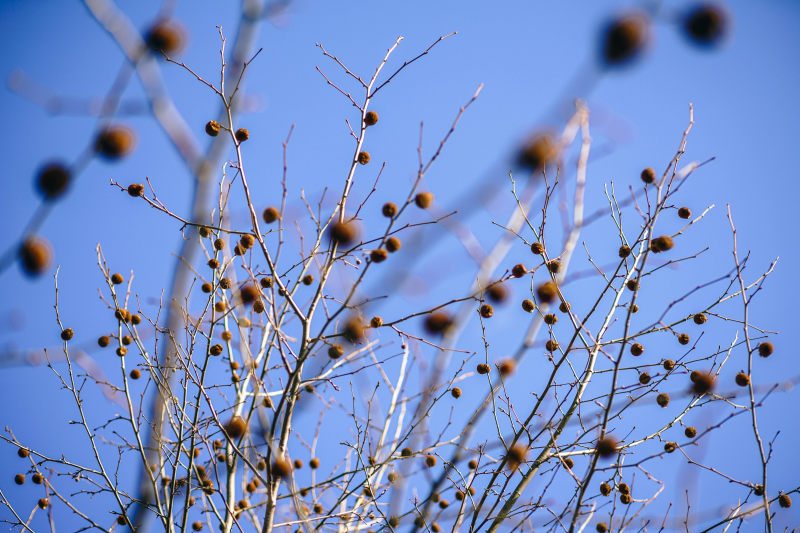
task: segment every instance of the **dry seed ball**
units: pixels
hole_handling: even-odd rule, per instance
[[[595,528],[598,533],[607,533],[608,529],[607,525],[602,522],[600,522],[596,524],[596,528]]]
[[[265,310],[265,305],[263,301],[259,299],[253,302],[253,311],[258,314],[263,313]]]
[[[309,286],[313,283],[314,279],[313,275],[310,274],[303,276],[302,281],[303,285]]]
[[[255,239],[253,235],[249,234],[245,234],[240,237],[240,241],[241,246],[247,249],[251,248],[254,244],[255,243]]]
[[[121,357],[125,356],[127,352],[127,348],[123,346],[116,348],[116,354]]]
[[[626,286],[629,290],[634,291],[638,290],[639,286],[639,282],[635,280],[631,279],[626,282]]]
[[[16,474],[14,478],[14,482],[18,485],[23,485],[25,482],[25,476],[22,474]]]
[[[572,469],[574,466],[574,462],[571,458],[567,457],[561,459],[562,462],[567,468]]]
[[[653,252],[658,253],[670,250],[674,247],[674,241],[669,235],[663,235],[653,239],[652,243],[654,248]]]
[[[346,223],[342,223],[336,222],[329,227],[329,237],[332,242],[336,244],[347,246],[357,239],[359,231],[357,226],[354,222]]]
[[[136,325],[140,324],[142,320],[140,315],[136,314],[132,314],[130,320],[132,324]]]
[[[402,244],[399,238],[394,237],[390,237],[386,242],[386,248],[389,252],[393,253],[397,251],[401,248]]]
[[[683,23],[683,30],[686,36],[695,44],[708,47],[718,44],[724,36],[727,30],[728,25],[727,16],[725,12],[717,6],[710,4],[700,4],[693,7],[685,13]]]
[[[601,494],[605,496],[609,495],[611,491],[611,488],[609,484],[605,482],[602,482],[599,489]]]
[[[388,256],[386,250],[380,249],[375,249],[370,252],[370,258],[372,262],[379,263],[384,261]]]
[[[677,447],[677,443],[671,441],[664,444],[664,450],[666,453],[670,453],[674,452]]]
[[[684,333],[678,335],[678,341],[681,345],[685,345],[689,343],[690,342],[690,338],[688,334]]]
[[[380,327],[383,325],[383,321],[382,317],[378,316],[374,316],[370,321],[370,323],[371,327],[376,328]]]
[[[210,347],[209,352],[212,356],[218,356],[222,354],[223,350],[223,346],[219,344],[215,344]]]
[[[670,359],[665,359],[667,360],[664,360],[662,365],[665,370],[669,371],[673,370],[675,366],[675,362],[674,361]]]
[[[118,285],[123,283],[124,282],[124,278],[121,274],[117,273],[115,273],[110,277],[111,281],[114,285]]]
[[[40,509],[45,509],[48,507],[49,503],[48,499],[44,498],[42,498],[38,500],[37,505]]]
[[[691,210],[687,207],[682,207],[678,209],[678,216],[683,219],[687,219],[691,218],[692,214]]]
[[[428,333],[438,335],[443,335],[452,325],[452,320],[449,314],[443,311],[437,311],[428,315],[425,320],[424,325],[425,328]]]
[[[510,375],[514,372],[516,364],[513,359],[507,359],[500,362],[497,366],[499,372],[501,376],[506,377]]]
[[[548,281],[538,286],[536,290],[538,299],[544,303],[552,303],[556,298],[558,294],[558,289],[555,283]]]
[[[230,289],[232,285],[232,281],[228,278],[224,277],[219,280],[219,286],[223,289]]]
[[[603,458],[608,458],[613,456],[617,453],[618,445],[617,440],[611,437],[607,436],[599,439],[596,444],[595,450],[598,455]]]
[[[456,399],[460,397],[462,393],[461,389],[457,387],[453,387],[455,388],[451,389],[451,396]]]
[[[280,219],[280,211],[275,207],[270,206],[263,211],[262,217],[266,224],[271,224]]]
[[[97,342],[100,347],[107,347],[110,343],[110,339],[109,337],[104,335],[104,336],[99,337]]]
[[[543,244],[539,242],[536,242],[532,243],[530,248],[531,248],[532,253],[536,254],[537,255],[541,255],[544,251],[545,249]]]
[[[693,438],[697,435],[697,431],[695,427],[691,426],[685,428],[684,433],[687,438]]]
[[[23,458],[27,458],[30,454],[28,450],[23,448],[19,448],[17,451],[17,453],[18,457]]]
[[[474,470],[477,468],[478,464],[476,460],[473,459],[469,461],[468,465],[469,469]]]
[[[40,275],[49,268],[52,257],[52,252],[48,241],[42,237],[36,236],[29,236],[21,245],[18,251],[18,256],[22,269],[27,275],[32,277]]]
[[[521,278],[522,277],[527,273],[527,270],[524,264],[519,264],[515,265],[512,269],[512,275],[517,278]]]
[[[774,350],[774,345],[770,342],[763,342],[758,344],[757,348],[758,352],[761,357],[767,357],[771,355]]]
[[[366,165],[370,161],[371,157],[368,151],[362,151],[358,154],[357,158],[357,162],[362,165]]]
[[[246,253],[246,249],[241,246],[240,244],[236,244],[233,249],[233,254],[236,256],[241,256],[245,254]]]
[[[478,374],[484,375],[489,373],[490,372],[490,368],[488,364],[482,363],[477,365],[476,370]]]
[[[46,200],[54,200],[63,194],[68,187],[71,179],[71,174],[68,168],[61,164],[57,163],[50,163],[42,168],[37,175],[37,188],[42,197]]]
[[[489,304],[482,304],[479,310],[480,314],[483,318],[489,318],[493,316],[493,307]]]
[[[129,375],[131,379],[136,380],[140,378],[141,377],[141,373],[139,369],[132,369]]]
[[[418,208],[427,209],[432,203],[434,199],[434,195],[429,192],[421,192],[416,195],[414,201]]]
[[[641,173],[641,180],[646,183],[654,183],[656,176],[654,169],[650,167],[644,169]]]
[[[606,27],[603,33],[601,43],[601,59],[608,66],[615,66],[623,64],[632,60],[643,50],[647,40],[647,30],[648,20],[642,15],[628,15],[611,21]]]
[[[219,301],[215,303],[214,308],[216,312],[221,313],[225,312],[226,308],[226,304],[223,301]]]
[[[639,309],[639,307],[637,304],[633,304],[630,308],[631,313],[637,313]]]
[[[519,466],[526,460],[527,452],[528,452],[527,448],[521,445],[517,444],[509,448],[506,456],[508,465],[510,469],[515,469]]]
[[[303,461],[300,459],[296,459],[293,461],[293,465],[295,469],[301,469],[303,465]]]
[[[74,332],[71,328],[67,328],[63,330],[62,331],[60,335],[62,340],[67,341],[71,340],[74,336]]]
[[[663,408],[668,406],[670,399],[669,395],[666,393],[661,393],[656,397],[657,404]]]
[[[742,372],[738,372],[735,377],[735,381],[737,385],[741,387],[745,387],[749,385],[750,381],[749,377],[746,373]]]
[[[427,455],[425,459],[426,464],[429,468],[435,466],[437,462],[437,460],[435,456],[431,455]]]
[[[227,423],[224,428],[225,431],[231,439],[236,439],[242,436],[246,433],[247,429],[247,425],[245,421],[241,416],[235,415]]]
[[[550,135],[546,134],[538,134],[530,139],[520,152],[518,159],[518,163],[522,166],[534,172],[541,171],[550,163],[558,157],[559,148]]]
[[[692,391],[698,395],[702,395],[710,392],[713,390],[715,383],[714,376],[709,373],[699,373],[693,380]]]
[[[644,372],[640,374],[638,379],[640,384],[642,385],[646,385],[650,382],[651,378],[649,374],[646,372]]]
[[[391,483],[392,483],[396,482],[399,477],[399,475],[395,472],[390,472],[387,477],[388,481]]]
[[[342,346],[337,344],[338,345],[333,345],[328,348],[328,354],[331,359],[337,359],[344,354],[344,350]]]
[[[364,122],[367,126],[371,126],[376,125],[379,119],[378,114],[374,111],[368,111],[365,116],[364,118]]]
[[[107,159],[112,160],[118,159],[128,154],[133,150],[135,143],[135,137],[133,131],[125,126],[117,125],[110,125],[101,131],[96,138],[94,147],[96,152]]]
[[[790,508],[792,504],[792,500],[788,494],[781,494],[778,499],[780,507],[785,508]]]
[[[208,260],[207,264],[209,268],[214,269],[218,268],[220,264],[219,265],[219,261],[215,258],[212,258]]]
[[[571,306],[570,304],[565,302],[561,302],[559,305],[559,310],[563,313],[567,313],[571,310]]]
[[[349,343],[357,343],[362,341],[365,336],[365,327],[360,317],[356,316],[350,316],[344,324],[342,328],[342,335]]]
[[[702,313],[698,313],[693,316],[693,320],[695,324],[701,325],[705,323],[707,321],[707,317],[706,315]]]
[[[226,243],[224,239],[220,238],[216,238],[213,244],[213,245],[216,250],[220,251],[224,249]]]
[[[184,40],[183,29],[177,22],[170,20],[162,20],[157,22],[147,30],[144,38],[146,46],[152,51],[169,55],[178,52],[182,47]]]
[[[547,267],[550,272],[554,273],[558,273],[561,269],[561,263],[559,260],[553,259],[547,263]]]
[[[487,288],[486,291],[487,297],[493,302],[497,303],[501,303],[505,301],[508,297],[508,292],[506,288],[503,284],[497,283]]]
[[[220,133],[221,127],[218,122],[214,120],[211,120],[206,123],[205,128],[205,132],[210,136],[215,137]]]
[[[271,288],[273,285],[273,279],[270,277],[264,277],[260,279],[260,285],[264,288]]]
[[[559,344],[555,340],[551,339],[545,343],[545,347],[548,352],[554,352],[559,349]]]
[[[398,210],[397,205],[392,202],[386,202],[382,207],[382,213],[384,217],[390,218],[394,217],[397,213]]]
[[[632,502],[632,498],[630,494],[621,494],[620,497],[620,502],[627,505],[631,503]]]
[[[119,515],[116,520],[117,524],[121,525],[125,525],[129,522],[127,522],[127,518],[123,515]]]
[[[130,335],[126,335],[122,337],[121,341],[123,345],[130,345],[133,341],[132,337],[128,336]]]
[[[39,473],[37,472],[32,475],[31,479],[33,483],[39,485],[43,483],[43,476]]]
[[[529,299],[524,299],[521,303],[521,308],[527,312],[531,312],[535,309],[535,305],[533,301]]]
[[[237,141],[241,143],[242,142],[247,141],[249,138],[249,131],[245,128],[239,128],[235,133],[235,137]]]
[[[644,350],[644,346],[639,343],[635,343],[631,345],[630,349],[630,353],[635,356],[639,356],[643,354]]]
[[[404,447],[401,451],[401,456],[406,457],[410,457],[413,453],[413,451],[408,447]]]
[[[201,291],[204,293],[211,293],[213,289],[211,283],[206,282],[201,285]]]
[[[144,185],[142,184],[134,183],[129,185],[126,189],[127,193],[132,197],[139,197],[143,195],[144,191]]]
[[[759,484],[754,487],[754,494],[758,496],[762,496],[764,493],[764,489],[763,485]]]
[[[620,258],[624,258],[628,257],[631,253],[631,248],[626,245],[621,245],[618,251],[618,254]]]

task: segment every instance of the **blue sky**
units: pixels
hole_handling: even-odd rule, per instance
[[[605,18],[638,4],[627,2],[542,3],[510,0],[499,5],[475,2],[293,2],[283,17],[263,27],[257,43],[263,50],[248,73],[247,92],[252,111],[239,120],[253,136],[245,147],[255,193],[267,203],[279,193],[281,144],[293,124],[289,182],[295,193],[289,211],[301,217],[298,189],[317,199],[324,186],[333,186],[352,153],[345,119],[355,116],[343,97],[326,85],[315,65],[340,82],[347,82],[314,44],[321,43],[355,71],[368,75],[398,35],[405,36],[389,67],[416,55],[441,35],[458,32],[390,84],[373,107],[382,117],[367,146],[375,158],[389,162],[377,200],[382,202],[404,192],[414,170],[420,122],[424,120],[426,149],[430,153],[461,107],[482,83],[482,93],[465,117],[425,183],[443,202],[477,180],[505,180],[510,153],[532,130],[563,125],[562,104],[585,97],[591,110],[593,145],[587,197],[591,206],[603,206],[602,185],[612,181],[619,190],[640,186],[638,174],[644,166],[663,167],[673,155],[688,118],[688,104],[693,102],[696,123],[689,139],[688,160],[716,159],[697,173],[680,194],[695,212],[715,204],[700,233],[685,240],[694,250],[710,244],[711,252],[697,263],[705,281],[730,269],[730,236],[725,212],[729,203],[737,225],[740,251],[750,250],[752,277],[779,256],[778,265],[751,309],[759,325],[778,332],[774,357],[757,363],[762,383],[781,382],[800,373],[789,338],[796,325],[791,301],[798,291],[800,256],[795,245],[797,181],[796,148],[800,118],[800,4],[790,1],[726,2],[732,18],[732,31],[723,45],[710,51],[690,45],[669,18],[690,3],[677,1],[664,6],[665,16],[654,24],[650,46],[636,64],[600,76],[595,86],[570,93],[570,80],[596,71],[596,35]],[[120,163],[91,162],[40,230],[53,244],[60,271],[61,312],[75,329],[81,346],[91,347],[106,316],[96,291],[101,284],[94,249],[98,241],[115,271],[136,271],[136,289],[147,306],[159,298],[175,262],[171,254],[182,237],[175,224],[108,186],[110,177],[125,184],[149,177],[158,187],[159,197],[179,214],[188,208],[189,176],[152,119],[145,115],[124,118],[139,134],[135,154]],[[78,2],[3,0],[0,4],[0,75],[5,81],[21,72],[37,84],[66,97],[98,98],[108,90],[122,61],[120,52]],[[43,367],[20,364],[20,354],[58,347],[58,331],[53,315],[53,286],[49,275],[32,282],[13,267],[2,274],[5,296],[0,306],[0,398],[5,406],[0,422],[31,442],[52,445],[53,430],[59,432],[58,449],[81,453],[81,445],[60,422],[75,415],[53,376]],[[5,163],[0,181],[0,207],[5,215],[1,251],[12,245],[39,202],[31,181],[41,162],[55,158],[74,160],[89,140],[95,120],[85,116],[53,116],[3,85],[0,101],[4,126],[0,130]],[[218,25],[233,35],[237,8],[217,1],[178,2],[175,15],[186,26],[190,40],[180,59],[211,78],[218,72]],[[800,437],[798,421],[776,406],[796,405],[800,397],[793,390],[778,392],[760,417],[767,436],[779,430],[773,488],[795,488],[790,459]],[[204,147],[203,124],[217,112],[215,96],[177,67],[163,65],[163,74],[176,103]],[[489,220],[503,221],[510,199],[507,193],[469,222],[487,243],[494,237]],[[153,2],[122,6],[138,27],[145,28],[159,7]],[[3,447],[0,487],[11,489],[17,458]],[[736,462],[739,451],[716,441],[707,450],[722,454],[722,463]],[[680,269],[670,274],[677,283],[692,283],[694,270]],[[797,507],[776,519],[785,526],[800,522]],[[125,93],[125,99],[139,100],[141,88],[134,82]],[[98,364],[111,373],[115,361],[98,358]],[[233,222],[246,223],[245,212],[233,212]],[[452,279],[436,286],[445,295]],[[89,391],[94,402],[104,401],[100,393]],[[732,434],[751,439],[743,427]],[[497,335],[514,330],[510,321]]]

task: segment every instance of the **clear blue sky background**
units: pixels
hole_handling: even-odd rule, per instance
[[[780,256],[777,267],[752,307],[757,325],[779,332],[774,358],[757,363],[760,383],[780,382],[800,373],[791,334],[797,326],[793,299],[797,296],[800,255],[796,246],[798,177],[796,156],[800,118],[800,4],[794,1],[728,2],[734,27],[724,45],[710,51],[691,46],[668,20],[656,21],[648,51],[635,65],[603,76],[592,92],[565,93],[572,78],[595,67],[597,31],[605,19],[635,2],[546,3],[542,2],[311,2],[299,0],[276,24],[265,24],[257,44],[264,49],[249,73],[247,90],[255,109],[240,120],[253,136],[245,148],[257,194],[271,204],[277,200],[281,145],[292,123],[296,127],[290,148],[290,185],[316,197],[325,185],[336,185],[352,151],[344,119],[355,117],[342,97],[325,84],[314,65],[345,81],[314,45],[320,42],[353,70],[368,75],[398,35],[406,37],[392,61],[413,57],[442,34],[459,32],[390,85],[374,106],[382,118],[367,147],[378,159],[388,161],[381,201],[405,189],[415,165],[419,123],[424,120],[428,151],[443,134],[459,108],[482,82],[486,86],[476,104],[469,110],[427,183],[440,199],[452,198],[463,185],[479,179],[505,179],[496,169],[529,132],[560,118],[550,112],[554,104],[585,96],[592,112],[593,158],[589,173],[589,205],[602,206],[602,184],[613,179],[619,190],[639,185],[637,175],[644,166],[662,168],[673,154],[688,117],[688,102],[694,103],[696,124],[690,138],[688,160],[717,159],[699,172],[681,194],[696,213],[713,202],[716,206],[690,245],[710,244],[713,252],[701,262],[705,280],[730,270],[730,240],[724,206],[730,203],[739,231],[740,251],[752,251],[750,277]],[[109,187],[109,177],[126,184],[152,178],[163,201],[181,214],[188,206],[189,181],[186,170],[149,116],[125,118],[138,132],[137,152],[120,164],[91,163],[41,229],[53,244],[60,273],[62,317],[76,330],[76,341],[89,349],[110,324],[95,290],[101,285],[93,247],[100,242],[115,271],[134,270],[143,303],[159,297],[174,265],[171,255],[181,236],[174,224]],[[18,437],[56,453],[80,452],[81,442],[62,422],[75,416],[73,408],[46,368],[20,363],[43,347],[58,348],[58,329],[54,319],[52,278],[29,281],[16,267],[2,274],[3,296],[0,311],[0,425],[12,427]],[[0,3],[0,75],[5,81],[18,69],[49,90],[68,97],[99,97],[107,91],[122,60],[117,48],[77,2],[5,0]],[[4,87],[0,91],[0,146],[4,155],[0,191],[4,225],[0,249],[4,250],[16,240],[38,202],[31,180],[42,162],[54,158],[74,159],[92,135],[94,119],[83,116],[54,116]],[[188,28],[189,42],[180,59],[216,80],[218,52],[217,25],[234,32],[238,4],[198,1],[178,3],[176,15]],[[775,452],[780,463],[773,473],[773,490],[797,486],[797,461],[792,459],[800,442],[800,427],[794,413],[800,397],[795,390],[777,393],[761,418],[765,436],[781,429]],[[164,75],[178,106],[204,145],[203,124],[217,112],[217,102],[210,92],[173,65],[164,67]],[[756,457],[745,425],[735,442],[713,444],[726,462],[742,457]],[[10,448],[0,446],[0,487],[10,490],[19,462]],[[121,2],[138,27],[145,28],[159,6],[149,2]],[[483,219],[504,220],[508,202],[489,205]],[[779,525],[800,523],[796,508],[779,514]],[[101,415],[103,395],[87,391]],[[134,83],[124,95],[136,100],[142,93]],[[689,2],[673,2],[664,10],[677,12]],[[110,373],[116,361],[99,359],[99,364]],[[694,272],[682,270],[676,279],[690,281]],[[242,212],[233,219],[244,224]]]

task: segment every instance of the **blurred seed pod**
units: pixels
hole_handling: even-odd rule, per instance
[[[529,139],[521,149],[518,158],[519,165],[533,172],[539,172],[544,170],[557,159],[560,153],[559,147],[550,133],[538,133]]]
[[[721,6],[710,3],[702,3],[692,7],[683,14],[682,29],[685,36],[689,41],[696,45],[709,48],[720,44],[729,30],[729,17],[727,13]]]
[[[132,129],[122,125],[109,125],[100,132],[96,138],[94,146],[96,152],[100,155],[109,160],[116,160],[130,154],[135,147],[136,141],[135,135]]]
[[[169,55],[180,52],[185,43],[185,31],[181,25],[175,20],[162,20],[154,23],[147,31],[144,38],[147,46],[151,51],[158,53],[163,53]]]
[[[602,32],[600,46],[600,58],[602,63],[608,67],[620,66],[629,62],[639,56],[648,43],[650,19],[643,13],[630,13],[618,17],[608,22]]]
[[[24,240],[18,251],[18,256],[22,269],[28,276],[33,277],[41,275],[50,267],[52,260],[52,249],[48,241],[43,237],[36,235],[31,235]]]
[[[48,163],[40,169],[37,175],[36,184],[37,190],[44,200],[51,201],[61,196],[68,189],[71,179],[71,174],[69,169],[65,166],[59,163]]]

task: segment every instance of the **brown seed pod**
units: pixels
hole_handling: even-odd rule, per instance
[[[100,337],[99,337],[97,343],[98,341],[98,345],[102,348],[107,347],[110,343],[110,339],[108,336],[104,335]]]
[[[48,499],[44,498],[40,498],[37,503],[37,506],[41,509],[45,509],[48,507],[49,503]]]
[[[558,288],[556,284],[552,281],[548,281],[540,285],[536,288],[537,297],[541,303],[551,303],[557,298],[558,294]]]
[[[682,333],[678,335],[678,341],[681,345],[685,345],[689,343],[690,339],[689,335],[685,333]]]
[[[429,333],[435,335],[444,335],[453,323],[452,319],[448,313],[444,311],[436,311],[426,316],[424,324],[425,330]]]
[[[303,462],[300,458],[296,459],[293,462],[294,469],[301,469],[303,466]]]
[[[129,377],[134,380],[138,380],[141,376],[141,371],[138,369],[134,369],[129,373]]]
[[[241,236],[239,243],[242,247],[246,249],[251,249],[255,242],[255,237],[251,234],[245,234]]]
[[[126,309],[117,309],[115,312],[115,318],[120,321],[127,322],[131,321],[131,312]]]
[[[608,529],[607,525],[602,522],[600,522],[596,524],[596,528],[595,528],[598,533],[607,533]]]
[[[634,291],[638,290],[639,288],[639,283],[637,280],[631,279],[626,282],[626,286],[629,290]]]
[[[414,199],[415,203],[419,208],[426,209],[430,207],[433,202],[434,198],[433,193],[429,192],[421,192],[416,195]]]
[[[512,470],[516,470],[521,464],[525,462],[528,450],[527,447],[520,444],[516,444],[509,448],[506,455],[507,463],[508,467]]]
[[[612,457],[617,454],[618,446],[617,440],[610,436],[606,436],[599,439],[598,440],[595,447],[595,453],[602,458],[608,458]]]
[[[228,436],[232,439],[237,439],[243,436],[247,431],[247,424],[241,416],[235,415],[225,424],[224,429]]]
[[[560,261],[556,259],[555,259],[548,261],[547,266],[548,270],[553,273],[557,273],[560,272],[562,266]]]
[[[201,291],[204,293],[211,293],[213,289],[211,283],[206,282],[201,285]]]
[[[555,161],[559,155],[559,147],[550,134],[542,133],[534,136],[523,146],[519,154],[518,159],[519,165],[533,172],[539,172],[544,170],[547,166]]]
[[[236,130],[235,135],[236,140],[240,143],[247,141],[250,137],[248,129],[244,128],[241,128]]]
[[[271,472],[274,477],[284,478],[288,477],[292,470],[292,466],[287,460],[280,458],[276,458],[273,462],[271,466]]]
[[[647,41],[649,20],[643,15],[639,14],[629,14],[610,21],[606,26],[601,37],[601,48],[600,53],[601,59],[606,66],[612,67],[621,65],[629,62],[637,57],[645,47]]]
[[[494,312],[493,309],[492,305],[488,304],[483,304],[482,306],[481,304],[479,311],[480,315],[484,318],[488,318],[492,317]]]
[[[313,284],[314,280],[314,279],[313,275],[309,274],[303,277],[301,281],[303,285],[309,286],[309,285]]]
[[[426,466],[430,468],[436,465],[437,461],[436,457],[432,455],[427,455],[425,459]]]
[[[192,523],[192,527],[191,525],[193,531],[201,531],[203,528],[203,523],[199,521],[196,521]]]
[[[771,355],[774,351],[774,347],[772,343],[767,341],[768,342],[763,342],[758,344],[757,348],[758,352],[761,357],[767,357]]]
[[[121,274],[117,273],[114,273],[111,277],[110,279],[113,284],[116,285],[122,284],[124,282],[124,278]]]
[[[126,525],[128,522],[127,518],[123,515],[119,515],[116,520],[117,524],[122,525]]]
[[[246,305],[252,304],[255,301],[260,298],[260,291],[254,284],[250,283],[246,283],[241,286],[239,290],[242,303]],[[312,281],[313,283],[313,276]]]
[[[508,296],[508,291],[506,288],[506,286],[500,283],[495,283],[486,288],[486,294],[489,300],[495,303],[501,303],[507,300]]]
[[[386,250],[380,249],[375,249],[370,252],[370,259],[372,262],[379,263],[384,261],[388,256]]]
[[[31,235],[25,239],[18,249],[18,256],[22,269],[28,276],[32,277],[39,276],[49,269],[52,258],[52,250],[48,241],[41,236]]]
[[[696,428],[692,426],[689,426],[685,428],[684,433],[687,438],[695,438],[697,434],[697,432]]]
[[[370,321],[370,326],[374,328],[377,328],[382,326],[383,325],[383,321],[382,317],[378,316],[373,316]]]
[[[96,138],[94,146],[96,152],[100,155],[109,160],[115,160],[123,157],[129,154],[135,148],[135,136],[132,130],[126,126],[118,125],[109,125],[100,132]]]
[[[791,497],[787,494],[781,494],[778,499],[780,507],[785,508],[790,508],[792,504],[792,502]]]
[[[574,466],[574,462],[571,458],[567,457],[563,457],[565,458],[561,458],[561,463],[569,469],[572,469]]]
[[[535,305],[533,301],[529,299],[525,299],[521,302],[521,306],[523,310],[530,313],[531,312],[535,309]]]
[[[128,335],[126,335],[121,338],[121,340],[122,344],[128,346],[126,345],[130,345],[133,341],[132,337]]]
[[[273,285],[273,279],[270,277],[262,277],[260,280],[260,285],[264,288],[271,288]]]
[[[263,211],[262,215],[262,219],[268,224],[272,224],[280,219],[280,211],[275,207],[270,206]]]
[[[328,354],[331,359],[337,359],[344,354],[344,348],[340,345],[336,344],[328,347]]]
[[[378,114],[374,111],[368,111],[364,117],[364,121],[365,125],[370,126],[376,125],[379,119]]]
[[[559,344],[555,340],[551,339],[545,343],[545,347],[548,352],[554,352],[559,349]]]
[[[648,184],[652,183],[656,180],[656,175],[654,169],[649,166],[642,171],[640,176],[642,181]]]
[[[669,371],[673,370],[675,366],[675,362],[671,359],[667,359],[663,361],[662,365],[665,370]]]
[[[636,304],[634,304],[630,306],[631,313],[637,313],[639,309],[639,306]]]
[[[337,222],[332,224],[329,228],[328,234],[331,241],[336,244],[343,246],[347,246],[357,239],[359,234],[359,230],[357,224],[354,222],[343,222],[341,223]]]
[[[490,368],[488,364],[482,363],[477,365],[476,370],[477,373],[483,375],[487,374],[490,372]]]
[[[675,451],[677,447],[677,443],[671,441],[664,443],[664,451],[667,453],[671,453]]]
[[[656,400],[658,405],[663,408],[667,407],[670,401],[670,396],[666,393],[661,393],[657,396]]]
[[[471,459],[468,464],[468,468],[471,470],[473,470],[477,469],[478,465],[477,460]]]
[[[228,279],[227,277],[224,277],[219,280],[219,285],[221,288],[226,290],[231,288],[232,286],[232,282],[229,277]]]
[[[527,272],[527,270],[523,263],[522,265],[521,263],[516,265],[512,268],[512,275],[516,278],[520,278],[524,276]]]
[[[256,470],[263,471],[266,469],[266,464],[264,460],[260,460],[256,463],[256,467],[258,469]]]
[[[516,362],[512,359],[505,359],[497,364],[499,374],[503,377],[507,377],[513,374],[516,367]]]
[[[714,377],[711,373],[699,372],[692,381],[692,391],[694,394],[701,395],[711,392],[713,390],[715,383]]]
[[[359,343],[365,339],[365,326],[360,316],[352,315],[345,322],[342,327],[342,335],[349,343]]]
[[[30,453],[27,449],[23,448],[18,448],[17,453],[18,457],[22,458],[26,458],[29,457]]]
[[[764,489],[763,485],[759,484],[757,484],[753,489],[755,495],[760,496],[764,495]]]
[[[24,474],[16,474],[14,478],[14,482],[18,485],[23,485],[25,482],[25,478]]]
[[[209,228],[204,226],[200,226],[198,229],[198,234],[203,238],[207,238],[210,236],[210,232]]]
[[[223,346],[219,344],[213,344],[209,349],[209,353],[213,356],[218,356],[222,354],[223,352]]]
[[[127,348],[123,346],[121,346],[116,349],[116,354],[121,357],[125,356],[127,353]]]
[[[648,372],[642,372],[639,376],[638,380],[641,385],[646,385],[650,382],[651,378]]]
[[[563,313],[567,313],[570,311],[571,307],[570,303],[565,302],[561,302],[559,305],[559,311]]]
[[[60,335],[62,340],[67,341],[71,340],[74,336],[74,332],[72,328],[67,328],[63,330],[62,331]]]
[[[184,31],[181,25],[173,20],[161,20],[152,25],[147,31],[144,37],[144,41],[149,49],[154,52],[170,55],[180,51],[184,42]]]
[[[558,316],[552,313],[549,313],[544,315],[543,319],[545,323],[549,325],[553,325],[558,322]]]
[[[51,201],[56,199],[62,195],[68,189],[71,179],[71,174],[69,169],[65,166],[59,163],[49,163],[40,169],[37,175],[36,182],[37,190],[44,200]]]
[[[410,447],[403,447],[401,451],[401,456],[404,457],[409,457],[414,454]]]
[[[214,308],[216,312],[221,313],[225,312],[227,308],[226,304],[223,301],[219,301],[214,304]]]
[[[220,265],[218,260],[214,258],[212,258],[207,262],[207,266],[208,264],[209,268],[214,269],[218,268],[219,266]]]
[[[606,482],[602,482],[600,486],[600,493],[604,496],[608,496],[611,492],[611,486]]]
[[[35,484],[39,485],[43,483],[44,479],[42,475],[38,471],[31,476],[31,481]]]
[[[370,161],[371,157],[368,151],[361,151],[357,156],[357,162],[362,165],[366,165]]]
[[[265,310],[265,305],[263,301],[259,299],[253,302],[253,311],[258,314],[263,313]]]
[[[623,494],[630,494],[630,490],[629,486],[625,483],[619,483],[618,488],[619,492]]]
[[[435,522],[433,522],[430,527],[432,532],[434,533],[438,533],[441,531],[441,527]]]
[[[449,392],[451,392],[451,396],[456,399],[458,399],[462,394],[462,392],[460,388],[459,387],[455,387]]]
[[[386,202],[382,207],[382,215],[388,218],[392,218],[396,215],[398,210],[397,205],[392,202]]]
[[[695,6],[685,12],[682,24],[682,28],[685,35],[691,42],[697,45],[707,47],[711,47],[718,44],[724,37],[728,28],[728,17],[724,10],[715,4],[704,3]]]
[[[693,320],[695,324],[701,325],[705,323],[707,321],[707,317],[706,315],[702,313],[698,313],[693,316]]]
[[[221,130],[221,126],[216,120],[211,120],[206,123],[205,128],[205,132],[210,136],[215,137],[219,134]]]
[[[691,218],[692,214],[691,210],[687,207],[680,207],[678,210],[678,216],[683,219],[687,219]]]
[[[402,244],[399,238],[394,237],[390,237],[386,242],[386,248],[389,252],[393,253],[401,249]]]
[[[241,256],[246,254],[247,250],[239,244],[236,244],[233,249],[233,254],[236,256]]]
[[[741,387],[745,387],[749,385],[750,381],[749,377],[746,373],[742,372],[738,372],[735,377],[735,381],[737,385]]]
[[[532,253],[537,254],[535,255],[540,255],[544,253],[545,249],[543,244],[539,242],[536,242],[532,243],[530,248],[531,248]]]
[[[644,346],[639,343],[633,343],[630,348],[630,353],[635,356],[639,356],[643,354],[644,350]]]
[[[654,253],[658,253],[670,250],[674,247],[674,243],[672,238],[667,235],[663,235],[656,238],[652,241],[653,249]]]
[[[632,498],[630,494],[621,494],[620,497],[620,502],[623,504],[629,504],[632,502]]]

